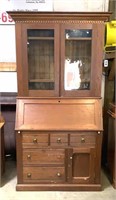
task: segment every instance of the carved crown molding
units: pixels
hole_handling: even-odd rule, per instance
[[[100,23],[108,20],[111,14],[110,12],[30,12],[12,11],[7,11],[8,14],[12,17],[15,22],[26,23],[31,23],[35,22],[44,23],[51,23],[53,20],[55,23],[59,23],[59,20],[62,23],[66,23],[66,21],[70,22],[71,23],[75,23],[75,21],[79,23],[84,23],[84,21],[90,23]]]

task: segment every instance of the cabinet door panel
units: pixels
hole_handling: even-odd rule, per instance
[[[18,69],[23,71],[24,72],[20,74],[21,77],[21,74],[25,74],[24,85],[25,83],[25,91],[21,92],[22,96],[26,95],[27,96],[58,96],[59,94],[59,41],[59,29],[57,24],[40,24],[36,25],[32,24],[28,24],[23,26],[22,27],[23,34],[22,37],[22,51],[24,52],[22,55],[22,69]],[[24,53],[27,52],[27,54]]]
[[[70,172],[70,176],[69,180],[72,180],[73,183],[94,183],[95,173],[95,165],[94,167],[95,163],[95,149],[93,148],[88,148],[90,147],[86,148],[72,150],[72,156],[69,157],[69,163],[70,163],[69,167]]]
[[[102,59],[102,55],[103,41],[100,41],[101,35],[103,36],[104,32],[104,28],[102,24],[101,23],[99,27],[96,25],[88,23],[88,24],[83,23],[83,24],[62,25],[61,38],[61,81],[62,85],[61,86],[61,94],[64,96],[100,96],[101,94],[101,88],[100,90],[101,82]],[[96,52],[101,52],[101,55],[96,55]],[[99,64],[99,69],[98,66],[98,62]],[[96,44],[96,40],[98,44]],[[98,39],[99,36],[99,41]]]

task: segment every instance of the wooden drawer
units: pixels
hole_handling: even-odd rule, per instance
[[[64,166],[65,150],[63,149],[57,149],[57,151],[56,151],[53,149],[39,149],[35,150],[37,149],[31,150],[32,149],[27,149],[23,151],[23,162],[24,166],[26,164],[63,164]]]
[[[95,146],[96,140],[96,133],[95,132],[87,133],[89,132],[85,133],[86,132],[82,133],[74,133],[70,134],[70,146],[86,146],[90,145]]]
[[[23,176],[24,182],[30,182],[28,183],[35,182],[48,182],[52,183],[53,181],[53,183],[58,182],[64,182],[65,180],[65,168],[63,167],[47,167],[43,166],[45,167],[24,167],[23,170]]]
[[[50,145],[53,146],[68,146],[68,134],[62,133],[55,133],[57,134],[53,133],[51,134],[50,135]]]
[[[33,147],[44,146],[48,146],[48,134],[46,133],[42,133],[28,132],[23,132],[22,135],[22,142],[24,147],[29,146]]]

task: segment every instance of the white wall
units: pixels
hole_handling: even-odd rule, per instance
[[[20,10],[24,9],[29,10],[53,11],[53,0],[47,0],[35,1],[35,3],[30,2],[32,1],[22,0],[0,0],[0,62],[16,62],[16,58],[15,41],[15,25],[12,21],[11,19],[6,12],[6,10],[15,10],[19,9]],[[17,72],[0,72],[0,92],[17,92]]]
[[[0,62],[16,62],[16,57],[15,42],[15,25],[0,25]]]
[[[17,73],[15,72],[0,72],[0,92],[17,92]]]

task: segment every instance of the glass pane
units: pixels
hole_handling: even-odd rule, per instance
[[[91,38],[92,34],[91,30],[66,30],[65,33],[66,38],[65,43],[65,63],[64,82],[64,89],[67,90],[89,90],[90,88],[90,84],[91,66]],[[68,33],[68,37],[67,35]]]
[[[65,32],[67,40],[69,38],[74,38],[85,37],[83,38],[88,37],[86,38],[90,37],[88,38],[92,37],[92,30],[84,29],[80,29],[82,30],[66,30]]]
[[[42,29],[40,30],[32,29],[27,31],[28,39],[28,44],[27,42],[28,48],[28,65],[29,69],[28,73],[29,85],[29,89],[34,90],[54,90],[54,30],[50,29],[51,30]]]

